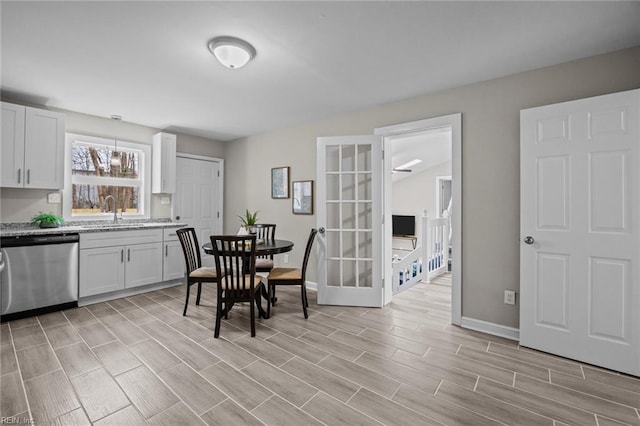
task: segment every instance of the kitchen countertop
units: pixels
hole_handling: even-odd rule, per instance
[[[162,228],[179,228],[189,226],[185,223],[173,222],[168,219],[148,220],[140,220],[128,221],[124,220],[116,224],[111,221],[83,221],[67,222],[61,226],[56,228],[40,228],[36,225],[28,223],[8,223],[0,224],[0,237],[8,237],[38,235],[76,233],[100,232]]]

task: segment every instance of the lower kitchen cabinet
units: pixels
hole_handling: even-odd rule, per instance
[[[123,289],[125,284],[124,247],[120,246],[115,247],[95,248],[80,250],[79,261],[80,266],[79,277],[79,296],[82,297],[105,293]]]
[[[161,230],[144,230],[142,231],[121,231],[81,234],[80,241],[80,249],[79,294],[80,298],[151,284],[163,282],[163,236]]]
[[[186,273],[184,256],[182,248],[177,236],[176,231],[177,228],[164,229],[164,251],[163,274],[163,281],[169,281],[183,279]]]

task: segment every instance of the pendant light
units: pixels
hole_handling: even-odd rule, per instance
[[[114,135],[115,133],[114,146],[114,150],[112,151],[111,160],[111,165],[119,167],[121,164],[121,157],[120,153],[117,149],[117,133],[118,121],[122,121],[122,117],[118,115],[112,115],[111,118],[115,123],[115,128]]]

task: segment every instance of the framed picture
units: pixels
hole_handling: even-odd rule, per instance
[[[296,181],[292,183],[292,192],[293,194],[292,201],[293,214],[306,214],[313,215],[313,181],[309,181]]]
[[[277,168],[271,168],[271,197],[277,199],[285,199],[289,198],[289,167],[281,167]]]

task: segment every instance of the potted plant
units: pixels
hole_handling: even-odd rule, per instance
[[[247,209],[244,215],[239,217],[242,223],[242,227],[244,227],[248,232],[252,234],[256,232],[254,225],[257,223],[259,210],[252,213]]]
[[[32,218],[31,223],[34,224],[38,224],[40,228],[56,228],[60,226],[64,222],[63,218],[54,214],[48,213],[44,213],[40,212],[40,213]]]

